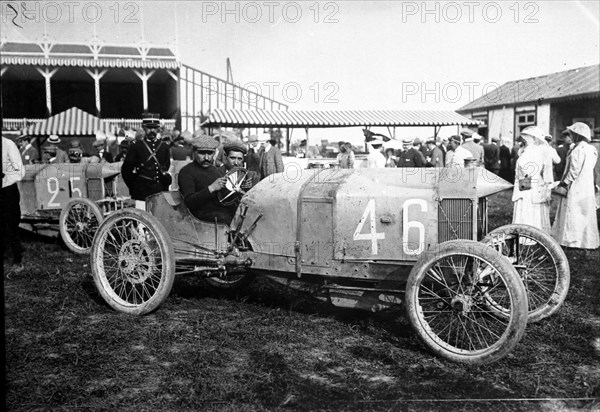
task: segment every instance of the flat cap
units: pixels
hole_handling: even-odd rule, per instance
[[[219,142],[218,142],[214,139],[212,137],[206,136],[200,136],[198,137],[194,137],[192,140],[191,144],[194,149],[207,150],[214,150],[219,146]]]
[[[453,135],[448,138],[449,141],[454,141],[460,143],[461,141],[461,140],[460,136],[456,135]]]
[[[233,141],[223,146],[223,149],[225,153],[229,153],[231,151],[237,151],[242,153],[245,154],[247,153],[247,149],[245,145],[239,141]]]
[[[492,142],[500,142],[500,139],[497,137],[495,136],[491,138]]]
[[[468,136],[468,137],[472,136],[474,132],[470,129],[466,128],[464,128],[460,130],[460,134],[464,136]]]

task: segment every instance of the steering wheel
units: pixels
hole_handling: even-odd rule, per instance
[[[235,167],[225,174],[226,182],[225,187],[218,192],[218,199],[220,203],[227,206],[239,203],[240,200],[249,188],[243,186],[247,185],[251,178],[248,171],[246,169],[239,167]]]

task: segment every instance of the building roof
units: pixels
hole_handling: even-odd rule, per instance
[[[550,74],[541,76],[507,82],[498,88],[458,109],[459,113],[502,106],[513,106],[518,104],[531,103],[543,101],[570,100],[600,96],[600,65],[594,65]]]
[[[115,133],[114,127],[107,124],[99,118],[76,107],[72,107],[45,120],[36,124],[31,125],[27,130],[27,134],[32,136],[56,134],[60,136],[95,135],[97,131],[110,132]]]
[[[131,46],[80,44],[63,43],[49,44],[25,43],[8,42],[1,45],[0,50],[0,64],[5,65],[53,66],[94,67],[127,68],[172,69],[177,68],[181,65],[171,50],[163,47],[151,47],[147,48]]]
[[[453,111],[424,111],[402,110],[354,110],[332,111],[284,110],[269,111],[265,110],[234,110],[214,109],[203,126],[239,127],[237,126],[254,127],[315,127],[319,128],[334,127],[375,126],[436,126],[459,125],[479,125],[477,121],[467,118]]]

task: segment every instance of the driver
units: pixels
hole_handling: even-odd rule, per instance
[[[202,220],[222,223],[229,224],[234,216],[236,209],[235,205],[225,206],[218,201],[218,193],[226,184],[225,170],[217,168],[213,164],[215,152],[219,144],[215,139],[205,136],[201,136],[193,139],[191,144],[193,152],[193,161],[182,168],[178,175],[178,185],[185,204],[193,215]]]

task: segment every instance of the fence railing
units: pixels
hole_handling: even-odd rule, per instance
[[[4,131],[19,131],[32,125],[47,120],[44,118],[4,118],[2,129]],[[108,118],[106,119],[102,119],[106,124],[117,130],[122,127],[126,127],[134,129],[142,127],[142,120],[138,118],[134,119],[120,118]],[[176,123],[176,119],[161,119],[161,124],[167,129],[173,129]]]
[[[28,127],[33,124],[35,124],[47,120],[43,118],[4,118],[3,123],[2,130],[7,131],[18,131]]]
[[[142,124],[142,120],[138,118],[134,119],[120,118],[104,118],[103,122],[112,126],[117,129],[124,127],[134,129],[141,128]],[[175,127],[176,121],[175,119],[160,119],[160,123],[167,129],[172,129]]]

